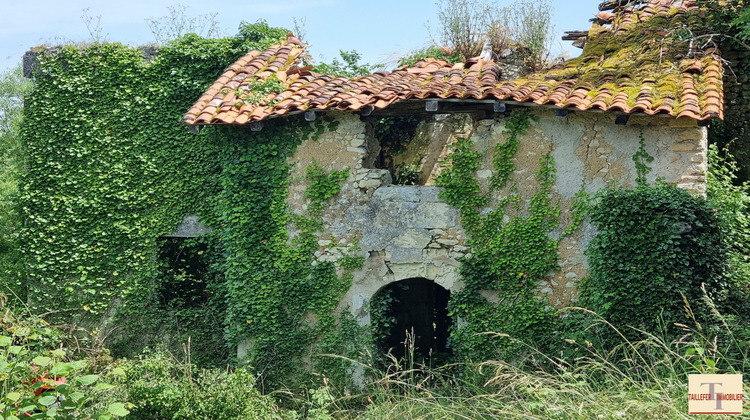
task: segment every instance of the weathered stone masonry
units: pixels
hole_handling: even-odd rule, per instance
[[[439,186],[393,186],[388,170],[372,168],[373,162],[379,151],[379,140],[374,137],[371,120],[347,113],[330,113],[340,123],[335,131],[323,133],[317,141],[306,140],[289,160],[295,164],[288,202],[292,211],[302,212],[306,209],[304,172],[313,161],[328,170],[349,168],[349,179],[344,182],[341,192],[323,212],[324,229],[319,236],[317,261],[335,261],[357,244],[366,260],[363,269],[355,271],[353,284],[340,306],[349,307],[363,325],[369,322],[368,302],[380,288],[395,281],[418,277],[429,279],[451,291],[459,290],[462,286],[457,270],[459,258],[470,253],[457,211],[438,198]],[[659,179],[700,194],[705,193],[706,151],[706,130],[691,120],[632,116],[626,126],[616,125],[614,114],[589,112],[571,113],[564,117],[556,117],[553,111],[539,108],[532,112],[539,118],[520,139],[520,146],[514,159],[516,170],[512,176],[522,200],[528,200],[538,186],[534,176],[540,166],[539,159],[549,151],[554,158],[557,176],[552,199],[559,203],[561,211],[561,230],[571,222],[570,207],[575,194],[582,188],[592,193],[612,182],[627,186],[635,185],[636,171],[632,158],[638,149],[642,134],[647,152],[654,157],[648,179],[651,183]],[[538,284],[539,296],[546,296],[552,306],[560,307],[575,301],[577,281],[586,274],[587,265],[583,250],[594,233],[593,228],[585,222],[583,227],[560,242],[560,268]],[[477,119],[468,114],[450,116],[459,127],[451,133],[446,141],[449,146],[460,138],[468,138],[486,158],[476,176],[485,185],[492,174],[492,149],[504,140],[504,118]],[[438,124],[433,118],[419,124]],[[502,191],[492,198],[497,199],[508,191]]]

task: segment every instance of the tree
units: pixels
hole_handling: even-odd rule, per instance
[[[169,14],[158,18],[149,17],[145,19],[158,44],[165,45],[170,41],[179,38],[188,33],[194,33],[207,38],[220,36],[219,24],[217,19],[218,13],[214,12],[191,17],[186,14],[187,6],[179,4],[177,5],[167,6]]]
[[[22,294],[19,286],[20,257],[17,245],[18,230],[20,226],[19,218],[15,204],[14,197],[18,190],[18,181],[23,169],[23,159],[20,132],[20,126],[23,115],[23,99],[31,91],[31,82],[23,77],[20,64],[13,69],[0,74],[0,283],[11,288],[16,294]]]
[[[374,66],[368,63],[364,64],[360,64],[361,54],[355,50],[348,51],[340,50],[339,51],[342,62],[335,58],[329,63],[322,63],[314,67],[316,72],[333,76],[339,76],[354,77],[371,73],[374,70]]]

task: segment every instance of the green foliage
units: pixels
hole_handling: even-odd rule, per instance
[[[727,297],[727,283],[724,275],[727,250],[723,242],[716,213],[704,198],[692,196],[686,191],[670,185],[642,186],[632,190],[612,188],[602,191],[591,209],[590,219],[599,232],[586,249],[590,266],[589,277],[583,281],[580,289],[581,303],[586,307],[595,311],[619,328],[629,325],[652,332],[665,327],[671,334],[679,332],[672,323],[685,321],[694,316],[702,322],[706,322],[708,313],[703,304],[701,288],[704,284],[709,297],[721,304]],[[685,314],[683,296],[694,308],[694,314]],[[662,326],[659,319],[666,324]]]
[[[368,63],[364,64],[358,63],[361,58],[361,54],[354,50],[349,51],[339,50],[341,61],[335,58],[329,63],[321,63],[315,66],[314,70],[319,73],[334,76],[356,77],[369,74],[373,72],[376,67]]]
[[[310,208],[307,215],[294,215],[286,209],[290,165],[286,162],[300,142],[336,128],[337,122],[323,119],[312,125],[294,117],[276,125],[269,123],[261,133],[239,128],[209,128],[194,136],[180,122],[181,116],[226,67],[250,48],[263,49],[286,35],[287,31],[260,22],[241,26],[238,38],[209,40],[190,34],[165,46],[151,63],[144,62],[138,50],[117,44],[99,44],[86,48],[66,47],[54,57],[41,53],[36,89],[27,101],[23,134],[29,162],[20,199],[25,225],[22,235],[32,308],[40,313],[50,311],[66,322],[77,318],[91,322],[110,309],[104,327],[114,350],[121,355],[134,355],[143,347],[165,342],[174,351],[184,343],[192,347],[194,361],[203,366],[223,366],[231,360],[230,350],[247,339],[252,344],[248,358],[263,374],[264,386],[279,387],[281,380],[310,379],[300,360],[310,346],[324,353],[349,354],[348,342],[361,335],[340,326],[333,312],[351,282],[351,270],[361,267],[362,257],[346,256],[337,263],[316,263],[314,256],[323,205],[338,192],[349,170],[327,173],[314,163],[308,170]],[[173,231],[182,218],[193,213],[214,232],[194,240],[158,239]],[[262,99],[279,89],[280,82],[273,78],[252,85],[245,100]]]
[[[750,71],[750,61],[748,55],[750,40],[750,9],[746,0],[729,0],[725,1],[699,0],[697,2],[706,18],[705,29],[687,38],[686,45],[702,43],[704,39],[717,41],[727,68],[727,74],[730,81],[724,85],[725,106],[723,119],[713,119],[708,135],[710,143],[718,145],[721,150],[726,149],[732,153],[738,164],[736,183],[750,180],[750,131],[745,109],[746,103],[741,82]]]
[[[125,328],[111,337],[117,347],[126,352],[138,351],[131,337],[144,333],[143,326],[153,327],[156,337],[164,324],[193,326],[201,324],[200,331],[190,331],[197,338],[215,337],[217,326],[200,320],[224,320],[224,316],[209,305],[175,306],[177,302],[159,303],[159,290],[174,280],[164,274],[158,256],[161,236],[172,232],[185,215],[196,214],[210,227],[218,223],[215,197],[219,195],[223,143],[208,136],[210,129],[199,135],[190,134],[180,120],[185,111],[230,63],[251,48],[264,48],[272,41],[267,32],[253,38],[252,24],[242,28],[244,38],[208,40],[191,34],[162,47],[156,59],[146,63],[138,50],[117,44],[99,44],[84,48],[67,46],[54,56],[41,52],[34,92],[26,100],[22,130],[27,167],[19,200],[25,225],[21,235],[32,309],[38,312],[51,312],[69,322],[76,315],[101,314],[113,303],[119,303],[119,321]],[[217,241],[210,249],[220,256],[223,248]]]
[[[63,334],[40,319],[35,317],[19,318],[7,309],[2,315],[3,331],[0,337],[0,413],[4,419],[32,418],[73,419],[85,418],[108,419],[125,416],[129,413],[124,403],[111,401],[101,407],[105,411],[92,413],[90,406],[95,402],[105,399],[115,386],[104,382],[102,372],[92,372],[91,362],[87,360],[76,360],[70,357],[71,351],[62,343]],[[120,371],[112,370],[110,376],[117,376]]]
[[[648,186],[646,176],[652,169],[646,164],[651,162],[655,159],[650,155],[649,155],[645,149],[645,140],[642,133],[639,136],[639,148],[632,158],[634,162],[636,170],[636,184],[640,187]]]
[[[261,51],[273,45],[286,38],[290,31],[284,28],[270,27],[265,19],[259,19],[254,23],[250,23],[242,21],[239,27],[239,31],[237,37],[248,43],[250,47]]]
[[[266,100],[267,96],[273,93],[279,93],[285,90],[284,86],[281,82],[274,74],[265,79],[249,82],[247,91],[237,93],[238,98],[235,102],[234,107],[241,108],[243,104],[248,103],[257,105],[261,104],[270,106],[274,105],[273,100]]]
[[[745,0],[731,0],[720,2],[709,0],[698,0],[697,3],[703,10],[707,18],[707,21],[710,26],[709,30],[713,33],[717,33],[728,38],[734,38],[738,41],[747,41],[750,37],[750,8]]]
[[[375,294],[369,303],[368,312],[370,315],[370,330],[376,345],[381,348],[386,347],[381,343],[385,343],[392,328],[396,322],[395,316],[389,314],[389,308],[391,308],[394,302],[392,294],[392,289],[386,288]]]
[[[737,37],[741,40],[747,42],[750,38],[750,8],[744,0],[737,0],[734,6],[727,9],[733,9],[737,13],[731,21],[731,27],[737,31]]]
[[[42,56],[35,90],[26,103],[23,134],[29,161],[21,201],[26,219],[24,237],[28,238],[24,244],[34,308],[42,311],[79,308],[101,313],[113,297],[124,297],[152,283],[157,236],[171,232],[185,214],[199,214],[211,221],[212,211],[206,198],[216,194],[220,144],[209,142],[205,136],[191,136],[179,121],[184,112],[218,74],[244,51],[245,43],[240,39],[208,40],[188,36],[162,49],[154,63],[146,64],[137,50],[115,44],[94,45],[86,49],[66,47],[55,57]]]
[[[464,289],[452,295],[449,307],[451,314],[465,321],[467,325],[456,329],[451,336],[453,351],[470,358],[485,359],[494,355],[503,357],[518,356],[522,346],[512,339],[522,339],[537,343],[545,339],[554,324],[554,316],[546,304],[535,296],[535,285],[557,267],[557,247],[559,240],[550,236],[559,226],[559,209],[551,201],[550,196],[555,177],[554,161],[549,153],[541,159],[541,167],[536,176],[539,185],[524,211],[519,211],[521,204],[513,189],[510,195],[499,201],[497,207],[488,212],[481,211],[491,202],[475,176],[481,157],[468,140],[457,143],[451,158],[452,167],[443,172],[437,181],[446,188],[441,194],[446,201],[460,210],[463,225],[469,233],[473,256],[462,261],[460,272],[465,285]],[[519,138],[530,125],[531,116],[526,112],[515,111],[506,121],[506,142],[496,146],[493,157],[495,173],[490,185],[491,190],[498,191],[511,181],[510,174],[514,171],[512,160],[518,147]],[[490,303],[480,292],[484,290],[491,290],[497,297],[497,303]],[[496,332],[507,334],[506,338],[500,339],[489,336],[484,332]]]
[[[306,180],[311,184],[306,191],[305,196],[311,200],[309,207],[311,214],[319,216],[324,205],[331,198],[339,193],[341,188],[341,182],[347,179],[349,175],[349,168],[345,168],[339,171],[334,170],[329,174],[324,171],[323,168],[313,161],[307,168],[306,173]]]
[[[731,154],[725,149],[721,155],[716,145],[710,145],[708,152],[709,166],[707,174],[707,198],[713,208],[717,210],[718,222],[722,237],[728,248],[728,260],[725,274],[729,280],[728,296],[721,309],[728,319],[731,326],[736,329],[735,335],[745,338],[738,341],[746,347],[750,347],[750,329],[748,329],[750,318],[750,196],[747,182],[736,185],[738,167]]]
[[[402,164],[394,166],[393,183],[396,185],[419,185],[420,180],[421,172],[418,166],[414,164]]]
[[[202,367],[223,367],[231,357],[223,332],[224,325],[226,293],[223,274],[219,269],[223,259],[223,249],[215,235],[205,235],[198,238],[162,238],[157,241],[158,254],[154,258],[154,281],[133,292],[129,300],[140,303],[120,308],[118,316],[121,330],[108,343],[113,352],[120,357],[135,357],[143,348],[163,345],[175,352],[181,351],[186,343],[191,349],[193,362]]]
[[[133,402],[130,417],[140,419],[252,419],[256,420],[269,419],[297,419],[296,413],[281,410],[270,396],[261,395],[256,386],[256,378],[248,367],[240,367],[234,370],[218,369],[199,369],[187,362],[180,362],[170,354],[162,350],[148,353],[136,360],[127,360],[120,363],[118,367],[127,374],[120,386],[128,400]]]
[[[525,117],[521,117],[517,114],[506,121],[506,129],[502,132],[508,136],[506,142],[497,146],[494,152],[493,160],[494,170],[490,183],[491,188],[496,189],[503,188],[510,180],[514,167],[512,160],[516,153],[520,143],[519,136],[525,134],[527,129],[535,118],[531,116]]]
[[[381,373],[374,380],[368,398],[373,401],[357,418],[370,419],[566,419],[624,418],[657,420],[687,418],[688,402],[684,396],[688,374],[746,373],[749,361],[746,357],[734,358],[716,346],[711,336],[702,328],[691,323],[678,338],[664,336],[658,331],[640,331],[635,339],[629,340],[621,337],[604,351],[583,341],[573,343],[577,352],[576,357],[564,360],[544,348],[528,347],[532,355],[527,366],[500,359],[486,361],[480,364],[460,364],[462,375],[456,375],[455,366],[429,367],[425,366]],[[620,332],[607,325],[600,326],[611,330],[612,337]],[[750,391],[750,384],[744,383],[744,393]],[[583,334],[585,326],[579,326],[577,332]],[[750,413],[745,406],[744,417]],[[601,320],[591,314],[601,325]]]
[[[23,268],[20,252],[18,248],[18,236],[20,225],[18,209],[13,199],[18,192],[18,180],[22,172],[23,161],[20,136],[20,128],[24,97],[30,92],[31,82],[22,77],[20,65],[3,73],[0,77],[0,284],[4,288],[9,288],[11,292],[23,298],[25,297],[25,286],[23,282]]]
[[[747,182],[735,186],[738,169],[737,165],[731,154],[725,149],[721,155],[716,145],[710,145],[708,152],[709,166],[706,179],[707,183],[707,197],[713,208],[718,209],[718,220],[722,235],[729,246],[730,258],[728,273],[735,282],[747,284],[750,279],[750,197],[748,193],[750,186]]]
[[[405,66],[410,67],[420,61],[422,61],[428,58],[433,58],[453,63],[463,62],[464,58],[463,56],[450,50],[441,48],[434,46],[428,46],[428,47],[418,50],[404,57],[399,58],[398,63],[398,67]]]
[[[351,271],[362,261],[348,261],[338,267],[333,263],[315,261],[314,254],[318,249],[317,234],[322,206],[341,189],[339,183],[348,176],[348,170],[326,173],[314,163],[307,168],[307,179],[310,183],[306,196],[311,200],[307,215],[294,215],[286,211],[290,165],[286,160],[302,140],[313,136],[316,129],[300,119],[286,119],[283,125],[269,125],[260,133],[235,128],[217,130],[217,139],[227,140],[221,177],[222,187],[218,202],[221,229],[219,235],[227,256],[222,266],[226,284],[226,333],[231,344],[239,344],[249,339],[248,362],[264,370],[264,386],[275,388],[284,380],[300,384],[313,379],[304,370],[299,358],[313,347],[312,352],[328,353],[338,343],[336,336],[341,333],[333,313],[351,283]],[[288,229],[291,225],[296,234],[290,237]],[[333,126],[322,121],[324,127]]]

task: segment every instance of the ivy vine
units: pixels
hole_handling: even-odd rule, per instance
[[[536,175],[538,187],[525,206],[518,197],[515,187],[510,184],[514,165],[512,160],[519,146],[519,137],[524,134],[534,118],[528,111],[515,111],[505,121],[506,141],[497,145],[493,152],[494,174],[489,183],[489,191],[484,191],[476,176],[482,156],[468,140],[458,142],[451,157],[451,167],[443,172],[437,182],[446,188],[441,194],[444,200],[460,210],[462,224],[467,230],[473,255],[463,259],[460,271],[465,287],[459,292],[452,295],[449,307],[451,315],[463,320],[464,325],[454,329],[451,336],[451,344],[455,352],[469,359],[482,360],[492,357],[517,355],[522,350],[515,340],[497,338],[483,333],[496,332],[529,342],[538,342],[540,337],[547,337],[555,322],[555,317],[548,304],[536,296],[536,284],[557,268],[559,239],[552,234],[559,228],[559,207],[551,200],[551,190],[555,180],[554,160],[549,152],[540,159],[541,166]],[[490,191],[499,191],[507,186],[510,193],[489,211],[483,211],[490,203]],[[490,291],[495,296],[491,303],[482,293]],[[579,217],[574,220],[575,225],[579,224],[583,218]],[[565,232],[572,232],[575,226],[570,226]]]
[[[139,50],[118,44],[98,44],[83,48],[69,46],[54,54],[40,53],[34,91],[27,100],[22,131],[28,171],[24,174],[19,202],[24,222],[22,250],[27,267],[31,309],[60,321],[99,325],[103,315],[109,321],[101,332],[117,355],[136,354],[140,348],[166,340],[176,344],[175,352],[191,337],[194,360],[206,366],[230,363],[236,346],[249,341],[248,363],[261,374],[266,386],[280,386],[282,379],[308,381],[311,367],[345,370],[346,366],[316,356],[307,370],[301,358],[309,352],[349,354],[353,347],[350,342],[361,337],[349,318],[335,315],[338,303],[351,282],[351,271],[362,265],[362,257],[346,256],[336,263],[314,261],[322,208],[339,189],[349,170],[327,172],[313,163],[308,170],[310,207],[307,215],[294,215],[286,209],[290,165],[286,162],[300,142],[336,128],[336,122],[323,119],[312,124],[298,118],[285,119],[284,124],[268,123],[262,132],[226,127],[208,128],[195,135],[180,123],[182,115],[226,67],[250,49],[264,49],[280,40],[276,37],[255,34],[279,29],[245,24],[236,38],[206,39],[190,34],[162,48],[151,62],[146,61]],[[202,260],[201,279],[166,265],[160,254],[170,242],[162,237],[172,233],[185,216],[194,214],[214,232],[182,243],[182,251]],[[170,288],[193,287],[195,294],[174,294]],[[265,84],[270,92],[278,88],[278,80]]]

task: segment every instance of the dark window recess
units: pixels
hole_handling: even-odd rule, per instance
[[[400,359],[405,357],[410,345],[413,345],[415,357],[420,362],[445,356],[450,353],[447,343],[452,320],[448,314],[447,306],[450,298],[450,292],[433,281],[422,278],[413,278],[392,283],[382,288],[376,295],[387,294],[389,297],[384,316],[390,326],[378,344],[383,353],[391,352],[393,356]]]
[[[417,128],[423,117],[406,115],[408,116],[383,117],[378,119],[374,127],[374,133],[380,144],[380,152],[374,164],[375,168],[382,169],[387,169],[391,172],[393,183],[397,185],[420,185],[421,178],[420,161],[421,157],[412,142],[417,133]]]
[[[187,307],[204,305],[208,300],[209,296],[206,286],[206,279],[208,271],[208,263],[206,255],[206,245],[198,242],[191,238],[165,238],[159,253],[161,276],[159,295],[162,304],[171,307]]]
[[[468,123],[466,115],[452,115],[438,114],[436,115],[412,115],[378,118],[374,126],[374,136],[379,141],[380,151],[374,163],[375,168],[389,170],[391,174],[393,185],[434,185],[441,168],[442,161],[449,152],[457,130],[463,130]]]

